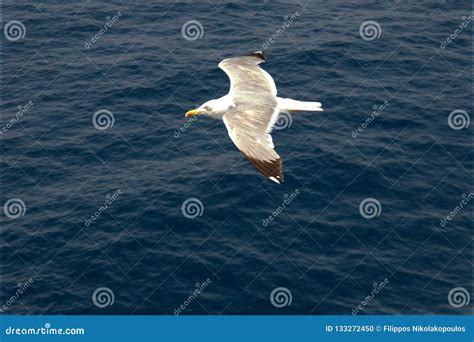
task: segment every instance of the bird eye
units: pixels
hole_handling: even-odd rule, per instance
[[[211,108],[209,106],[205,106],[204,108],[205,110],[209,110]]]

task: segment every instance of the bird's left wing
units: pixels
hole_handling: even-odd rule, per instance
[[[280,157],[274,149],[274,147],[271,135],[266,131],[266,127],[274,114],[276,108],[257,108],[253,109],[247,108],[240,108],[238,104],[234,109],[224,115],[223,119],[231,139],[248,160],[265,176],[278,183],[283,183],[283,178],[282,161]]]

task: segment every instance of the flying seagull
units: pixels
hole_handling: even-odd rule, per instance
[[[283,180],[282,160],[274,149],[274,145],[270,133],[281,111],[322,111],[321,102],[306,102],[277,97],[277,90],[273,79],[267,72],[260,68],[259,64],[267,60],[261,50],[250,55],[225,59],[217,65],[230,77],[230,90],[228,94],[220,98],[211,100],[205,103],[198,108],[187,112],[185,117],[192,117],[198,115],[206,115],[223,120],[230,138],[247,159],[264,175],[273,181],[280,184]]]

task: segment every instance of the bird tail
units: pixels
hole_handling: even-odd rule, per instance
[[[320,102],[308,102],[295,100],[286,98],[282,98],[278,97],[278,106],[280,110],[293,111],[323,111],[323,109]]]

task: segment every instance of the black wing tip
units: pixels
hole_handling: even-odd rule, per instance
[[[282,162],[281,158],[274,160],[267,161],[255,159],[244,154],[246,158],[257,170],[269,179],[274,182],[278,184],[282,184],[284,180]]]
[[[256,57],[265,62],[266,60],[266,59],[265,55],[263,51],[258,51],[254,52],[248,55],[249,56]]]

